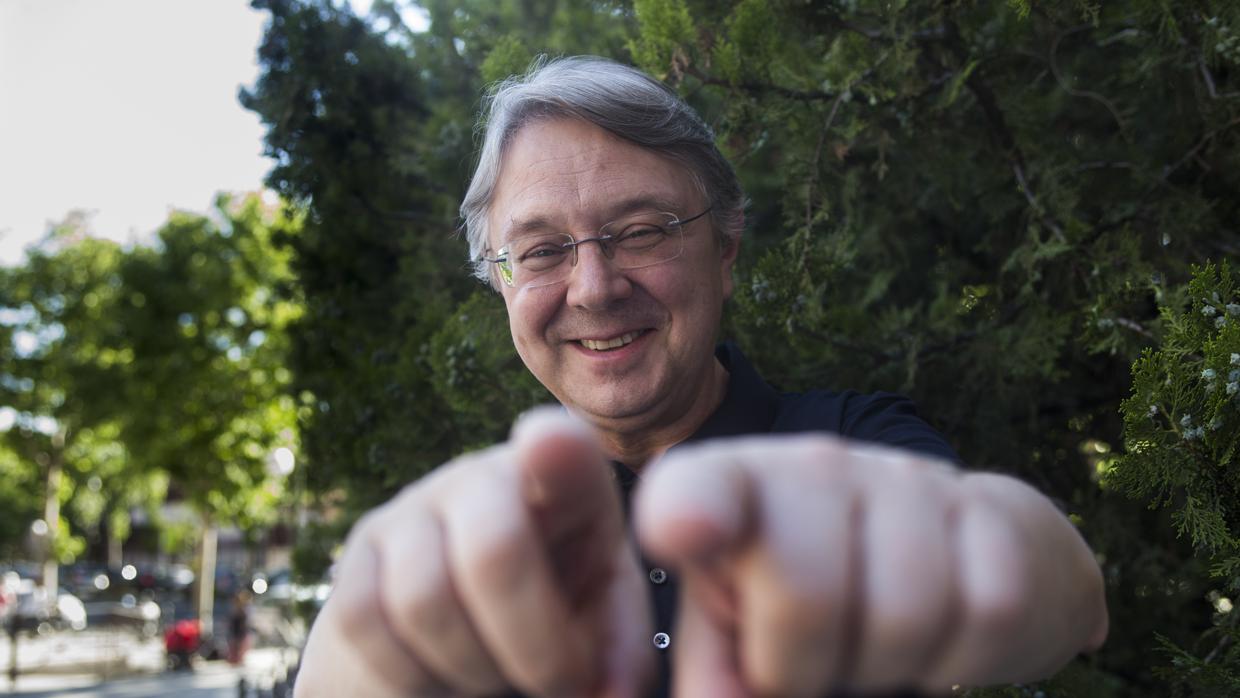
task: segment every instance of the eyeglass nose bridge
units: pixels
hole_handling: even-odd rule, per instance
[[[566,244],[566,247],[570,247],[572,251],[570,262],[570,267],[576,267],[578,260],[578,248],[584,244],[593,242],[597,244],[604,256],[609,260],[614,260],[616,248],[612,243],[614,236],[609,234],[586,238],[579,240],[574,240],[570,243]]]

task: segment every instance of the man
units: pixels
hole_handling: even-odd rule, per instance
[[[461,210],[478,273],[502,294],[519,356],[566,409],[543,408],[518,420],[509,442],[449,462],[358,522],[338,567],[337,586],[311,631],[297,687],[298,696],[496,695],[634,696],[671,691],[679,696],[822,695],[841,689],[865,693],[1032,680],[1050,675],[1076,654],[1100,646],[1108,629],[1100,570],[1075,528],[1041,495],[1007,476],[958,472],[953,451],[899,397],[825,392],[780,396],[762,381],[734,345],[713,348],[738,249],[745,200],[708,127],[671,91],[638,71],[598,58],[570,58],[549,62],[493,92],[479,164]]]

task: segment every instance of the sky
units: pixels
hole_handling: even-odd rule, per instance
[[[148,242],[172,208],[206,212],[218,191],[245,192],[259,189],[271,163],[262,156],[263,129],[256,115],[243,109],[237,101],[239,87],[252,85],[257,76],[256,51],[267,15],[250,9],[248,0],[0,0],[0,265],[19,264],[28,245],[42,238],[51,223],[63,221],[71,210],[91,211],[91,233],[122,242]],[[370,0],[353,0],[354,9],[366,13]]]

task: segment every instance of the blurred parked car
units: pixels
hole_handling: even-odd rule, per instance
[[[67,591],[60,591],[54,603],[49,600],[46,591],[41,587],[34,587],[32,580],[23,580],[19,586],[13,611],[18,628],[43,634],[57,630],[84,630],[87,626],[87,615],[85,607],[81,600]]]
[[[157,575],[148,571],[146,579],[132,563],[113,569],[98,564],[78,563],[61,569],[62,589],[70,592],[82,600],[88,623],[93,627],[129,628],[144,638],[154,637],[159,631],[162,612],[155,583]]]

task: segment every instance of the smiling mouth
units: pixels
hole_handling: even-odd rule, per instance
[[[581,339],[576,341],[586,348],[595,351],[610,351],[627,345],[643,334],[643,331],[633,331],[615,338],[604,340]]]

